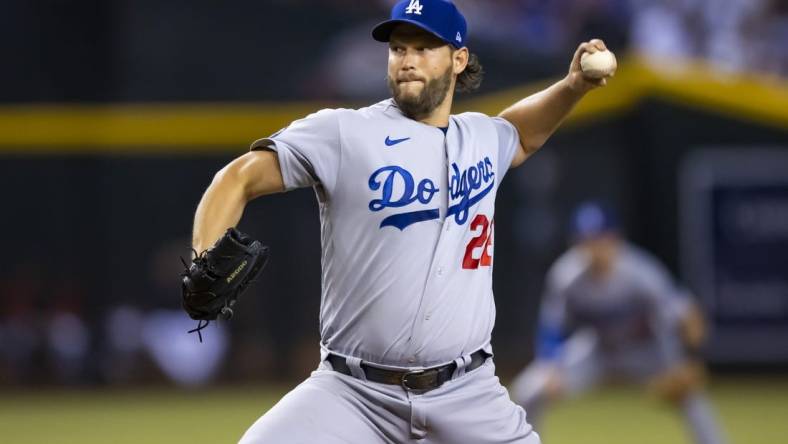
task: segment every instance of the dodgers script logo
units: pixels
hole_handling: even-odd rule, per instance
[[[461,172],[456,163],[452,163],[453,174],[449,181],[449,190],[451,202],[460,199],[458,203],[451,205],[448,209],[447,216],[454,216],[457,224],[462,225],[467,221],[470,208],[480,201],[488,194],[495,184],[494,175],[495,177],[493,164],[489,157],[485,157],[483,161],[479,161],[476,165],[472,166]],[[472,195],[475,191],[481,189],[478,193]]]
[[[403,208],[415,203],[429,204],[440,190],[431,179],[425,178],[417,182],[409,171],[399,166],[392,165],[383,167],[373,172],[368,181],[369,188],[373,191],[380,191],[380,198],[371,200],[368,206],[371,211],[377,212],[387,208]],[[450,205],[447,212],[447,217],[454,216],[456,224],[462,225],[467,222],[470,209],[487,195],[495,184],[493,162],[486,156],[482,161],[462,171],[456,163],[452,163],[452,175],[449,181],[449,191]],[[380,228],[392,226],[402,230],[415,223],[439,218],[439,208],[403,212],[388,216],[381,221]],[[395,194],[395,184],[400,191]]]

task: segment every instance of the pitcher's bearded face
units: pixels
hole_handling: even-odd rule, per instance
[[[445,42],[433,35],[415,26],[408,24],[401,24],[390,35],[389,50],[388,73],[387,79],[389,88],[394,99],[403,113],[412,119],[420,120],[428,116],[443,103],[453,86],[455,79],[453,68],[452,51]]]
[[[404,74],[397,79],[388,78],[388,85],[393,97],[403,114],[413,119],[418,120],[428,116],[443,103],[452,84],[452,70],[450,66],[441,77],[426,80],[414,74]]]

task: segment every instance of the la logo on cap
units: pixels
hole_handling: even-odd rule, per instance
[[[456,41],[460,43],[462,42],[462,37],[460,33],[461,32],[457,32],[456,37]]]
[[[411,0],[408,7],[406,9],[406,13],[408,14],[412,14],[421,15],[421,12],[424,6],[420,4],[420,0]]]

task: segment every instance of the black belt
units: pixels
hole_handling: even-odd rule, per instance
[[[458,365],[453,362],[446,365],[421,370],[409,371],[399,371],[382,369],[362,363],[361,367],[368,381],[394,385],[400,385],[407,390],[429,391],[439,387],[451,378]],[[330,353],[327,359],[331,364],[334,370],[345,375],[353,375],[344,358]],[[466,371],[471,371],[481,366],[489,355],[481,349],[470,355],[471,361],[466,367]]]

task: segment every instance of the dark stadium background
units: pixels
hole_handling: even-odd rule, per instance
[[[168,390],[175,384],[141,340],[146,316],[179,308],[179,255],[188,256],[191,222],[197,202],[216,170],[247,149],[248,143],[309,112],[328,106],[362,106],[385,98],[385,46],[371,41],[367,31],[387,14],[388,1],[131,1],[5,0],[0,9],[0,189],[4,190],[0,221],[4,250],[0,275],[0,396],[24,405],[27,396],[48,396],[46,390],[81,389],[89,396],[129,387]],[[782,163],[788,154],[788,52],[784,45],[788,20],[784,2],[758,1],[757,12],[745,11],[733,51],[749,55],[743,60],[720,59],[714,47],[714,16],[707,0],[641,2],[624,0],[468,1],[471,51],[478,53],[487,73],[482,88],[459,103],[459,108],[495,113],[510,102],[563,75],[576,44],[591,37],[603,38],[620,59],[620,72],[606,91],[594,92],[544,148],[523,167],[508,174],[498,197],[495,248],[495,289],[498,317],[493,338],[499,372],[505,382],[532,358],[535,323],[546,268],[567,245],[566,220],[573,206],[588,198],[606,199],[619,209],[628,237],[657,255],[706,307],[717,296],[707,289],[722,275],[743,280],[726,257],[716,257],[714,277],[700,272],[692,259],[697,251],[721,251],[716,237],[711,246],[689,227],[698,209],[688,208],[682,177],[688,159],[702,150],[746,156],[763,149]],[[194,387],[273,386],[279,391],[300,381],[317,365],[320,288],[319,223],[313,191],[301,190],[258,200],[249,207],[240,227],[272,246],[273,258],[260,281],[243,297],[237,317],[225,326],[230,338],[213,374]],[[726,334],[708,349],[713,378],[720,377],[729,395],[752,388],[745,382],[767,378],[785,391],[788,340],[788,233],[778,230],[763,245],[772,246],[772,260],[744,284],[767,282],[776,288],[767,311],[739,317],[710,310],[706,313],[716,330]],[[684,53],[676,54],[642,39],[638,27],[650,9],[660,7],[683,23]],[[777,188],[772,215],[788,219],[788,169],[783,177],[761,184]],[[764,249],[737,250],[735,241],[727,256],[756,260]],[[762,295],[756,292],[736,296],[757,306]],[[758,178],[758,171],[742,166],[742,175]],[[786,398],[773,404],[786,412]],[[699,230],[714,230],[715,221]]]

